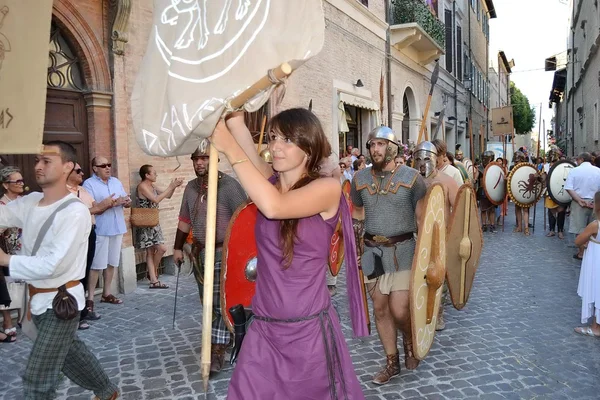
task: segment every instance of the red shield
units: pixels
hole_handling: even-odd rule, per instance
[[[258,209],[253,202],[241,206],[234,214],[230,222],[224,243],[221,274],[221,311],[228,328],[233,333],[233,323],[228,310],[238,304],[242,304],[246,309],[250,308],[252,298],[255,292],[256,261],[257,253],[255,234],[255,227]]]
[[[337,276],[341,269],[344,258],[344,242],[341,221],[341,215],[330,242],[329,260],[328,262],[330,271],[333,276]],[[349,180],[345,180],[342,185],[342,189],[344,196],[350,207],[352,210],[352,203],[350,199],[351,184]]]

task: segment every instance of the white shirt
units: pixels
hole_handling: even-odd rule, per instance
[[[565,190],[573,190],[583,199],[593,199],[596,192],[600,190],[600,168],[596,167],[589,162],[583,162],[581,165],[572,169],[567,178],[564,187]]]
[[[455,180],[459,187],[463,185],[464,181],[463,180],[462,175],[458,169],[452,165],[448,164],[439,171],[451,177]]]
[[[88,238],[91,228],[91,220],[88,208],[81,202],[71,204],[57,214],[51,226],[47,232],[35,256],[31,256],[32,251],[40,229],[46,220],[61,203],[77,196],[70,194],[55,203],[48,206],[37,206],[43,197],[43,193],[35,192],[19,198],[0,208],[0,228],[18,227],[23,229],[21,255],[12,255],[9,265],[11,278],[23,280],[37,288],[56,288],[70,281],[76,281],[84,278],[86,265],[88,244]],[[35,315],[40,315],[52,308],[52,301],[57,293],[38,293],[31,299],[31,312]],[[84,286],[80,284],[67,290],[76,298],[80,311],[85,305]]]

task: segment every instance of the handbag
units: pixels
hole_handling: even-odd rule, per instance
[[[37,337],[37,329],[30,315],[30,301],[31,299],[27,290],[24,297],[25,306],[21,313],[21,321],[20,321],[22,332],[34,342]],[[73,203],[82,201],[77,198],[73,198],[66,201],[57,207],[44,223],[40,229],[32,250],[31,256],[35,256],[39,248],[57,213]],[[78,306],[75,298],[67,292],[65,302],[70,302],[70,305],[65,304],[61,305],[61,309],[72,309],[73,305],[78,310]],[[62,292],[59,287],[57,294],[53,300],[53,306]],[[66,293],[66,287],[62,284],[61,288],[64,287]],[[60,314],[64,316],[69,314]],[[62,301],[63,296],[59,299]],[[58,314],[56,318],[60,318]]]
[[[52,302],[52,307],[57,318],[63,320],[70,320],[78,317],[80,313],[78,309],[78,305],[76,300],[67,290],[66,285],[63,285],[58,288],[58,292]]]
[[[159,208],[131,208],[131,212],[130,219],[131,226],[140,228],[153,227],[157,226],[159,223]]]

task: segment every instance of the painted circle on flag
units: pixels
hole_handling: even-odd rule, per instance
[[[154,11],[160,14],[160,23],[154,26],[154,39],[157,47],[168,68],[171,77],[187,82],[204,83],[215,80],[226,74],[239,62],[265,25],[268,17],[271,0],[257,0],[208,2],[201,0],[169,0],[164,2],[164,6]]]

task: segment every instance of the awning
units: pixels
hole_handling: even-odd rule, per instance
[[[339,109],[338,116],[338,129],[340,133],[349,132],[349,128],[347,122],[345,109],[343,100],[342,102],[341,100],[338,105],[338,111]]]
[[[340,101],[348,105],[353,106],[360,108],[369,110],[378,111],[379,107],[375,101],[368,99],[363,98],[345,93],[340,93]]]

